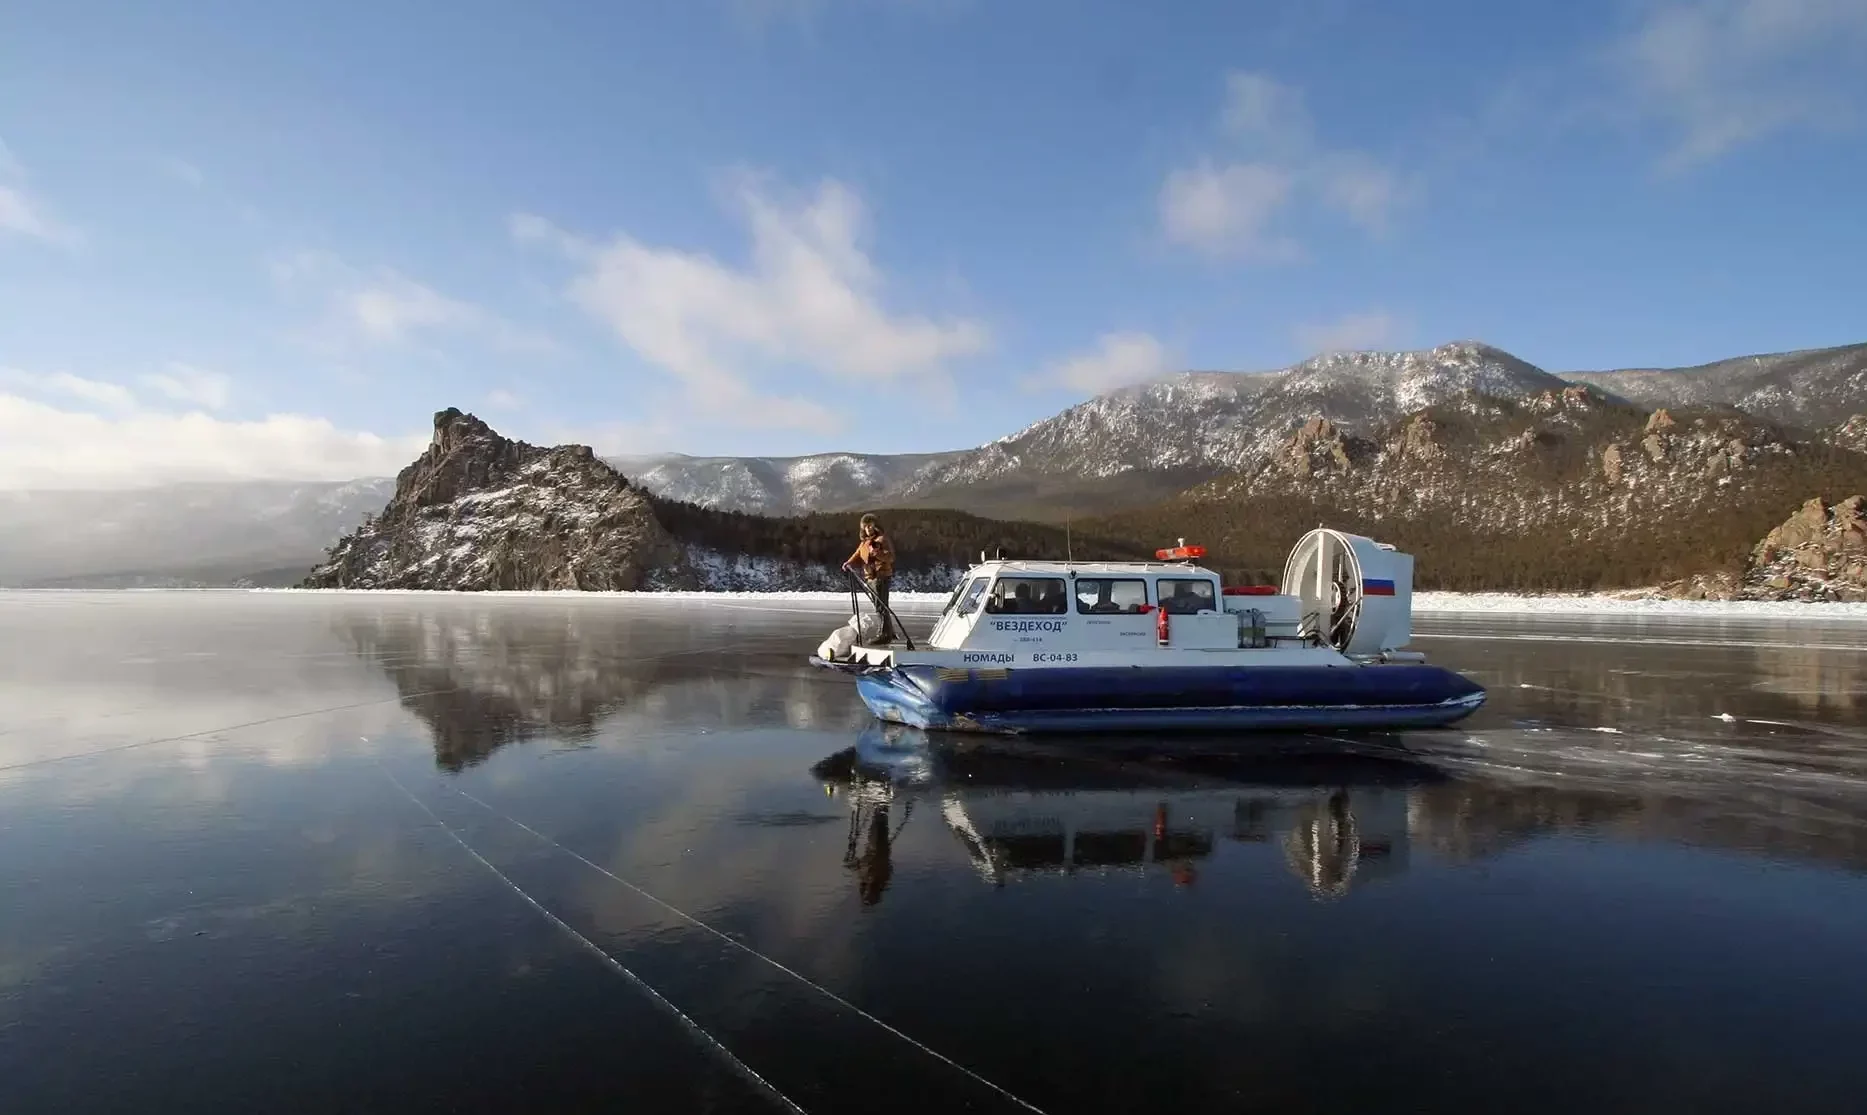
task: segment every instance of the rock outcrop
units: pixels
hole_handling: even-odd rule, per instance
[[[1777,599],[1867,601],[1867,499],[1857,495],[1826,507],[1820,499],[1812,499],[1760,542],[1752,554],[1750,573],[1745,578],[1746,595]]]
[[[1867,453],[1867,413],[1854,416],[1831,431],[1829,435],[1830,440],[1837,446],[1857,452]]]
[[[1741,577],[1730,573],[1702,574],[1662,586],[1660,595],[1676,599],[1867,602],[1867,498],[1857,495],[1828,506],[1819,498],[1811,499],[1757,544]]]
[[[1276,460],[1283,470],[1296,477],[1306,477],[1323,472],[1345,474],[1354,469],[1357,459],[1367,455],[1367,447],[1347,434],[1329,419],[1318,416],[1310,419],[1295,430],[1284,444]]]
[[[631,590],[692,581],[683,551],[655,517],[648,498],[584,445],[540,447],[503,438],[477,417],[451,407],[435,414],[433,440],[421,456],[398,475],[394,494],[383,511],[337,543],[304,583],[304,588],[405,588],[471,590]]]

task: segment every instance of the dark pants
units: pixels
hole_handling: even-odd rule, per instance
[[[892,577],[886,576],[877,578],[867,578],[867,584],[879,606],[883,626],[881,638],[883,642],[892,642],[894,637],[889,599]]]

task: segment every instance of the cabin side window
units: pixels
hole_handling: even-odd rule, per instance
[[[1062,578],[1023,576],[1001,576],[994,585],[986,605],[987,614],[1042,615],[1066,614],[1067,610],[1067,592]]]
[[[1217,610],[1215,584],[1209,579],[1161,577],[1157,582],[1159,605],[1163,611],[1173,614],[1192,614],[1204,610]]]
[[[977,611],[989,580],[984,577],[977,577],[965,586],[961,595],[957,592],[957,615],[964,616],[970,615]]]
[[[1075,584],[1076,611],[1081,614],[1139,614],[1149,602],[1145,579],[1131,578],[1078,577]]]

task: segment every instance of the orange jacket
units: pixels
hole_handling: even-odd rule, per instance
[[[894,556],[891,544],[880,531],[861,542],[846,564],[853,565],[860,569],[867,578],[874,579],[891,576],[894,568]]]

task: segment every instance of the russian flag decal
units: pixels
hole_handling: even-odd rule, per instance
[[[1364,596],[1395,596],[1395,585],[1393,581],[1385,579],[1364,579],[1363,584]]]

